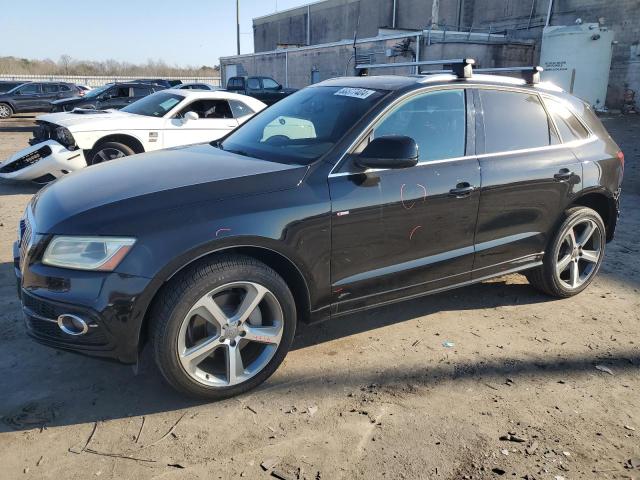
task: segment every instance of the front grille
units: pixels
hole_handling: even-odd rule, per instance
[[[69,308],[46,301],[41,300],[23,291],[22,294],[22,302],[24,307],[25,319],[26,325],[31,334],[44,340],[50,340],[60,343],[64,343],[68,345],[79,345],[93,347],[100,347],[105,346],[109,343],[100,326],[95,327],[90,327],[87,333],[81,336],[72,336],[65,333],[58,327],[57,323],[50,320],[57,320],[58,316],[65,314],[74,313],[84,317],[90,324],[94,324],[85,313],[75,312]]]
[[[37,150],[25,155],[14,161],[0,168],[0,173],[10,173],[15,172],[27,167],[36,163],[40,160],[52,154],[51,148],[47,145],[45,145]]]

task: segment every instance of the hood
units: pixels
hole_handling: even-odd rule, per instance
[[[52,106],[65,105],[71,105],[85,102],[90,103],[91,99],[85,99],[85,97],[78,96],[74,96],[74,97],[59,99],[49,102]]]
[[[112,129],[124,130],[128,128],[144,128],[140,122],[145,121],[145,127],[148,122],[152,122],[149,128],[153,128],[156,123],[162,121],[162,118],[148,117],[110,109],[111,110],[96,110],[93,112],[85,110],[80,113],[66,112],[61,112],[42,115],[37,117],[37,120],[43,121],[66,127],[72,132],[104,130],[114,130]]]
[[[170,210],[197,203],[218,201],[235,196],[245,196],[292,188],[299,185],[308,167],[282,164],[246,157],[222,151],[208,144],[200,144],[191,146],[157,151],[128,157],[93,166],[73,173],[51,184],[39,192],[33,203],[35,221],[38,233],[126,234],[131,232],[109,232],[110,224],[122,224],[123,217],[129,217],[133,223],[144,215],[159,215]]]

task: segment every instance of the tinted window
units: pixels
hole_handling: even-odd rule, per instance
[[[148,88],[144,87],[133,87],[133,96],[136,97],[142,97],[150,94],[151,92],[152,91]]]
[[[234,118],[238,118],[255,113],[252,109],[242,102],[235,100],[230,100],[229,102]]]
[[[28,84],[21,87],[20,87],[18,91],[22,94],[35,94],[40,93],[40,85],[38,84]]]
[[[263,81],[263,87],[266,88],[274,89],[279,87],[279,85],[277,82],[270,78],[263,78],[262,83]]]
[[[123,108],[122,111],[135,114],[156,117],[162,117],[166,114],[185,98],[183,96],[162,92],[157,92],[138,100]]]
[[[465,152],[466,126],[465,95],[463,90],[443,90],[420,95],[409,100],[397,107],[389,114],[383,120],[373,131],[373,138],[391,135],[404,135],[413,138],[419,146],[419,161],[436,160],[464,156]]]
[[[260,83],[258,79],[254,78],[249,78],[247,82],[248,89],[260,89]]]
[[[56,84],[43,84],[42,86],[42,90],[44,94],[51,93],[57,93],[59,90],[59,86]]]
[[[242,80],[239,78],[233,78],[229,80],[228,86],[235,87],[242,87]]]
[[[564,104],[557,100],[545,99],[545,102],[550,113],[559,131],[563,142],[568,142],[587,138],[590,135],[586,129],[569,109]]]
[[[60,85],[60,90],[63,91],[71,91],[71,90],[70,86],[63,84]]]
[[[537,95],[524,93],[479,89],[484,114],[485,132],[485,145],[486,153],[491,153],[547,146],[551,144],[551,136],[550,127],[547,115]]]
[[[259,113],[250,121],[234,131],[222,144],[221,148],[244,155],[267,160],[298,164],[309,164],[326,153],[380,100],[384,93],[376,90],[357,88],[327,87],[312,87],[301,90]]]
[[[208,99],[204,100],[198,100],[191,103],[179,111],[176,115],[177,118],[181,118],[189,111],[194,111],[201,118],[212,119],[233,118],[232,112],[228,102],[225,100],[217,100]]]

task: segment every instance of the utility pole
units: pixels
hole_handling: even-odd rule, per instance
[[[240,27],[239,6],[239,0],[236,0],[236,13],[237,33],[237,55],[240,55]]]

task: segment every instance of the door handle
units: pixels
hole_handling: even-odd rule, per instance
[[[450,190],[448,194],[457,198],[464,198],[469,196],[477,187],[471,185],[467,182],[461,182],[456,185],[456,188]]]
[[[572,177],[574,176],[574,172],[573,172],[566,168],[562,168],[558,173],[554,174],[554,179],[558,181],[564,181],[568,180]]]

